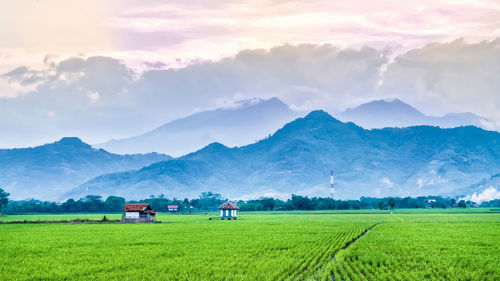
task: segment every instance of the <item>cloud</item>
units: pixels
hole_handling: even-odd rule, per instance
[[[4,74],[3,75],[7,80],[7,81],[15,83],[17,82],[19,86],[25,86],[33,84],[42,80],[45,76],[43,72],[35,71],[34,71],[30,69],[26,66],[22,66],[15,69]]]
[[[0,97],[9,98],[16,97],[19,93],[19,91],[15,89],[14,85],[5,79],[2,79],[0,76]]]
[[[236,93],[233,97],[225,98],[227,97],[216,99],[216,107],[218,108],[235,109],[243,107],[243,106],[256,104],[262,101],[262,99],[254,98],[248,99],[243,95],[240,93]]]
[[[394,183],[388,178],[387,177],[383,177],[381,180],[381,184],[382,183],[388,187],[392,187]]]
[[[0,142],[2,146],[29,146],[51,141],[64,136],[73,135],[91,139],[97,135],[105,134],[108,129],[113,130],[113,126],[125,127],[117,122],[128,114],[126,103],[133,103],[125,97],[127,88],[134,80],[134,73],[120,61],[105,57],[91,57],[86,59],[78,58],[72,58],[56,63],[49,64],[46,69],[34,70],[27,67],[17,68],[0,76],[0,80],[16,91],[15,95],[11,94],[0,99],[0,128],[7,133],[0,136]]]
[[[500,86],[500,39],[475,43],[467,43],[463,38],[447,43],[433,43],[398,56],[388,67],[383,79],[383,83],[379,90],[383,94],[389,96],[405,96],[405,100],[431,114],[443,114],[443,108],[452,112],[461,112],[468,111],[479,113],[496,121],[496,127],[500,129],[500,98],[498,90]]]
[[[33,70],[26,66],[19,67],[2,75],[1,78],[14,85],[27,86],[32,86],[31,92],[42,92],[47,89],[59,90],[64,85],[72,91],[82,88],[88,90],[109,93],[115,93],[125,88],[133,79],[133,71],[121,62],[115,59],[107,57],[92,57],[85,59],[76,57],[64,60],[56,64],[52,62],[48,68],[40,70]]]
[[[32,66],[40,62],[40,58],[49,53],[66,57],[79,53],[120,58],[129,64],[161,60],[173,66],[179,58],[183,61],[195,58],[208,59],[218,59],[233,55],[243,49],[269,48],[286,43],[307,43],[320,44],[329,43],[344,47],[358,47],[366,45],[378,48],[382,48],[388,45],[401,51],[423,46],[429,42],[449,40],[464,37],[477,41],[500,36],[498,25],[500,10],[497,0],[456,1],[406,0],[404,6],[393,0],[373,0],[368,4],[363,0],[343,1],[278,1],[272,0],[236,1],[154,1],[146,0],[112,1],[103,6],[102,1],[90,0],[72,3],[62,0],[46,1],[0,1],[0,9],[10,12],[0,17],[0,39],[4,48],[0,48],[0,72],[24,64]]]
[[[460,198],[459,200],[463,200],[475,202],[475,203],[479,204],[486,201],[492,201],[490,200],[500,199],[500,190],[498,190],[492,186],[491,186],[479,193],[475,192],[471,195]]]
[[[143,63],[145,67],[149,70],[156,70],[163,69],[167,68],[168,65],[166,63],[159,61],[155,61],[157,62],[145,62]]]
[[[145,72],[134,88],[134,92],[149,88],[160,89],[168,101],[198,102],[210,105],[214,98],[227,98],[239,93],[246,97],[261,97],[266,98],[277,96],[293,105],[300,106],[307,101],[313,106],[319,107],[334,101],[341,106],[346,104],[350,96],[360,96],[369,95],[377,82],[379,67],[387,62],[383,52],[371,48],[351,49],[342,49],[329,45],[284,45],[267,50],[248,50],[242,51],[232,58],[227,58],[217,62],[200,62],[181,69],[173,69]]]
[[[89,92],[87,93],[87,97],[88,97],[91,103],[94,103],[99,101],[100,100],[100,96],[99,92],[97,92],[93,91],[95,92]]]
[[[343,46],[360,46],[366,44],[373,46],[398,45],[408,49],[426,44],[431,41],[442,40],[464,36],[485,39],[497,32],[496,25],[500,10],[497,3],[493,1],[467,1],[439,2],[428,0],[407,0],[404,5],[399,5],[391,0],[378,0],[368,5],[361,0],[349,1],[309,1],[297,2],[266,0],[252,1],[252,5],[241,1],[187,1],[167,3],[159,2],[138,3],[133,1],[126,9],[120,9],[107,24],[118,33],[129,33],[142,34],[141,39],[124,42],[123,47],[140,47],[141,41],[147,42],[160,40],[165,35],[176,40],[165,39],[165,44],[170,48],[174,48],[181,53],[187,51],[202,57],[212,54],[228,55],[227,50],[235,51],[244,48],[268,48],[278,42],[302,42],[343,44]],[[206,46],[212,46],[208,54],[199,54],[207,51]],[[143,48],[150,48],[151,44],[143,43]]]

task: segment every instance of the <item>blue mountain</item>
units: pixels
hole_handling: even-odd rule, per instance
[[[367,130],[352,123],[341,122],[323,111],[314,111],[306,116],[289,123],[269,137],[250,145],[234,148],[230,148],[218,143],[213,143],[200,150],[182,157],[156,163],[138,170],[99,176],[83,184],[64,197],[80,197],[86,194],[119,195],[129,198],[143,198],[150,195],[163,193],[170,197],[184,197],[197,196],[200,192],[209,190],[223,194],[230,194],[231,198],[251,198],[263,196],[274,196],[285,197],[293,193],[324,196],[328,195],[330,168],[334,171],[336,194],[337,198],[356,198],[362,196],[406,196],[456,194],[466,187],[497,174],[500,169],[500,133],[469,126],[446,129],[429,126],[419,126],[404,128],[391,128]]]
[[[222,142],[229,146],[240,146],[255,142],[267,136],[299,116],[298,112],[293,111],[278,98],[272,98],[267,100],[253,99],[239,101],[229,106],[209,111],[205,111],[172,121],[156,129],[141,135],[119,140],[114,140],[94,146],[116,153],[140,153],[157,152],[175,156],[180,156],[200,149],[213,142]]]
[[[451,113],[441,116],[430,116],[426,115],[409,105],[398,99],[390,100],[377,100],[366,103],[353,108],[350,108],[338,114],[340,120],[353,122],[365,128],[403,127],[422,125],[438,126],[442,128],[450,128],[469,125],[489,129],[496,129],[494,122],[486,118],[481,117],[469,112],[463,113]]]
[[[13,199],[35,198],[45,200],[54,200],[71,189],[90,179],[102,174],[138,169],[156,162],[171,159],[170,156],[154,153],[149,154],[121,155],[113,154],[101,149],[95,149],[83,142],[79,138],[67,137],[56,142],[31,148],[5,149],[0,149],[0,187],[8,191]]]

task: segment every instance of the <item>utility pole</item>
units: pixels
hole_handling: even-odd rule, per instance
[[[334,185],[333,170],[331,170],[330,188],[330,198],[334,199]]]

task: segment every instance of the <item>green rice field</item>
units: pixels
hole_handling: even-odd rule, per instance
[[[0,280],[234,280],[500,280],[500,210],[496,209],[446,210],[344,211],[280,212],[240,213],[237,221],[208,220],[215,214],[181,215],[159,215],[159,224],[0,224]],[[70,214],[64,215],[16,215],[0,217],[0,222],[44,220],[101,219],[103,214]],[[106,214],[109,219],[118,219],[121,214]]]

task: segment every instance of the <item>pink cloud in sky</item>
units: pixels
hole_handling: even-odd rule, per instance
[[[87,55],[106,55],[116,57],[134,65],[142,65],[143,61],[163,61],[171,66],[194,59],[218,59],[235,54],[242,49],[269,48],[286,43],[332,43],[342,47],[359,47],[365,45],[382,48],[388,46],[403,51],[422,46],[430,42],[451,40],[463,37],[472,42],[500,36],[500,2],[487,0],[471,1],[391,0],[361,1],[275,1],[271,0],[241,1],[174,1],[165,2],[144,0],[122,1],[83,1],[75,5],[63,0],[43,1],[7,1],[0,4],[0,8],[12,15],[0,19],[0,36],[2,40],[0,62],[7,69],[30,57],[33,65],[39,63],[46,54],[57,54],[65,58],[80,53]]]

